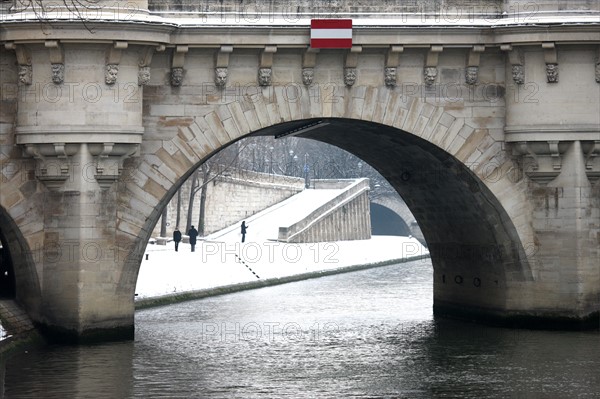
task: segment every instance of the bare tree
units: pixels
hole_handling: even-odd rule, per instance
[[[205,224],[204,222],[205,218],[206,204],[207,190],[207,186],[206,182],[210,179],[210,169],[208,164],[204,163],[201,167],[202,173],[202,180],[203,182],[200,193],[199,218],[198,227],[199,235],[204,237],[205,233]]]
[[[181,191],[181,187],[180,187],[177,192],[177,199],[176,218],[176,222],[175,226],[178,227],[179,227],[181,218],[181,204],[182,198]]]
[[[200,191],[199,218],[198,227],[199,235],[202,236],[205,234],[205,219],[207,190],[208,184],[232,169],[239,166],[239,158],[246,147],[238,144],[234,144],[219,153],[201,165],[197,172],[202,171],[202,183],[191,188],[190,195],[190,203],[192,203],[197,192]],[[188,215],[191,215],[192,210],[190,206],[188,210]]]
[[[192,182],[188,204],[188,209],[187,216],[186,227],[185,231],[187,232],[191,228],[192,222],[192,218],[194,198],[195,194],[198,189],[199,169],[192,174]]]
[[[197,203],[199,207],[197,228],[201,237],[206,234],[205,217],[207,205],[207,185],[233,169],[276,174],[282,176],[306,177],[307,181],[314,179],[337,179],[367,177],[371,180],[371,198],[396,192],[391,186],[376,170],[356,156],[332,145],[313,140],[294,137],[279,139],[262,136],[260,137],[250,137],[239,141],[222,150],[204,163],[190,176],[190,183],[189,197],[182,194],[182,190],[178,190],[178,213],[185,212],[184,201],[188,204],[187,208],[186,231],[191,227],[194,211],[194,207]],[[180,224],[181,216],[177,216],[176,226]],[[197,195],[200,199],[196,203]]]
[[[263,136],[259,137],[250,137],[238,142],[243,143],[245,150],[239,153],[239,165],[241,169],[287,176],[304,177],[308,179],[331,179],[368,177],[371,181],[371,196],[375,197],[387,193],[395,193],[394,189],[389,184],[377,171],[364,161],[350,153],[334,146],[314,140],[295,137],[288,137],[280,139]]]
[[[160,236],[162,237],[166,237],[167,235],[167,227],[168,221],[167,216],[168,218],[168,208],[169,207],[165,206],[162,213],[161,218],[161,223]]]
[[[245,145],[233,144],[220,152],[202,164],[191,176],[191,185],[188,202],[186,225],[186,232],[191,228],[194,209],[194,204],[197,192],[200,192],[199,215],[198,230],[200,236],[204,235],[205,231],[204,221],[206,208],[207,188],[208,184],[231,169],[238,167],[239,156],[245,148]],[[178,204],[181,203],[181,193],[178,191]]]

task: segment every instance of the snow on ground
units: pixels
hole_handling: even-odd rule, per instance
[[[241,244],[240,235],[230,232],[226,240],[216,241],[199,241],[195,252],[191,252],[190,245],[181,243],[178,252],[174,252],[174,243],[170,242],[166,245],[148,245],[145,252],[148,256],[148,260],[144,257],[138,278],[136,292],[139,298],[147,298],[179,292],[200,290],[256,280],[257,276],[261,279],[289,276],[304,273],[386,261],[416,256],[427,255],[428,251],[414,238],[394,236],[374,236],[369,240],[332,242],[328,243],[294,244],[269,241],[252,241]]]
[[[345,191],[345,189],[307,189],[273,206],[250,217],[245,220],[248,227],[248,231],[247,238],[257,242],[262,242],[270,240],[277,240],[278,236],[279,226],[286,227],[291,225],[306,217],[317,208],[333,199]],[[241,237],[240,232],[240,224],[236,224],[212,234],[206,238],[210,241],[221,241],[230,242],[240,241]]]
[[[195,252],[191,252],[191,245],[182,243],[176,253],[172,241],[165,245],[148,244],[139,274],[136,290],[139,299],[219,287],[262,279],[285,277],[300,274],[409,258],[428,255],[428,251],[414,238],[394,236],[375,236],[368,240],[302,244],[276,242],[279,226],[288,226],[304,218],[323,204],[328,202],[344,191],[344,189],[320,189],[316,190],[305,190],[247,219],[248,230],[245,243],[241,243],[240,222],[198,241]]]

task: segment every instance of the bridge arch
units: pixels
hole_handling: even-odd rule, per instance
[[[412,234],[409,223],[408,223],[397,213],[388,207],[371,201],[370,207],[371,213],[371,217],[372,235],[388,235],[411,236]]]
[[[31,315],[36,316],[41,312],[40,305],[35,299],[40,297],[40,285],[34,259],[35,255],[44,256],[42,251],[36,254],[30,249],[33,242],[28,243],[23,236],[21,230],[8,213],[4,207],[0,206],[0,240],[2,244],[2,252],[0,262],[2,262],[2,271],[9,274],[2,277],[2,292],[0,292],[0,297],[9,298],[15,298],[24,306],[29,310]]]
[[[0,298],[14,298],[16,293],[16,283],[12,258],[10,255],[10,251],[7,240],[0,228]]]
[[[194,169],[216,152],[242,138],[252,135],[282,136],[290,133],[336,145],[356,155],[377,169],[402,196],[420,224],[431,251],[434,268],[436,310],[443,313],[462,312],[467,309],[477,312],[504,312],[512,306],[513,290],[532,278],[533,272],[526,258],[526,244],[532,235],[525,208],[518,201],[525,195],[513,172],[513,163],[500,144],[491,137],[488,129],[470,125],[467,121],[421,99],[405,97],[387,88],[357,88],[364,98],[356,97],[356,91],[341,89],[336,103],[310,102],[309,95],[306,102],[292,103],[282,94],[285,88],[275,87],[275,97],[257,95],[240,98],[227,104],[216,105],[203,115],[180,117],[165,115],[148,119],[141,157],[126,162],[127,173],[119,183],[126,189],[119,190],[117,234],[131,244],[122,251],[125,260],[118,284],[119,294],[132,299],[145,244],[164,207]],[[455,280],[484,282],[485,290],[478,284],[456,284]],[[135,211],[131,207],[132,202],[139,206]]]
[[[520,312],[533,304],[522,301],[522,292],[537,272],[526,256],[528,243],[534,243],[526,194],[527,183],[516,174],[513,161],[482,120],[479,125],[446,107],[430,104],[426,98],[410,97],[387,87],[337,87],[334,102],[311,98],[307,88],[294,86],[299,94],[293,100],[285,94],[286,87],[275,86],[272,91],[240,96],[231,101],[198,107],[189,115],[154,114],[144,117],[145,129],[139,155],[125,160],[120,178],[113,186],[93,195],[106,215],[101,237],[79,245],[105,246],[110,255],[90,261],[79,247],[74,261],[85,264],[84,272],[68,273],[63,260],[57,263],[28,260],[20,268],[30,274],[29,292],[35,292],[26,310],[43,326],[64,323],[54,309],[61,309],[64,291],[51,287],[60,278],[68,278],[73,288],[82,287],[72,303],[82,303],[72,310],[76,335],[93,328],[115,330],[115,334],[132,336],[135,286],[145,247],[163,208],[193,171],[211,156],[232,143],[251,135],[281,136],[292,134],[333,144],[359,157],[379,171],[405,200],[418,222],[428,243],[434,266],[434,307],[438,313],[471,313],[496,316]],[[6,215],[19,215],[32,222],[23,246],[29,254],[44,254],[52,237],[45,236],[42,224],[35,224],[35,212],[22,212],[28,199],[22,195],[6,211]],[[69,193],[49,193],[47,200],[62,213],[61,198]],[[44,237],[39,251],[35,246],[36,237]],[[148,90],[147,102],[155,101],[152,91]],[[39,182],[36,191],[44,190]],[[176,98],[178,88],[170,94]],[[88,223],[96,223],[93,216]]]
[[[411,235],[419,240],[425,247],[427,244],[413,214],[407,206],[402,198],[392,193],[381,195],[371,199],[371,211],[373,212],[374,207],[379,206],[384,208],[382,209],[387,209],[402,219],[401,227],[409,232],[405,235]],[[397,231],[399,229],[393,229]]]
[[[405,198],[429,242],[435,266],[434,293],[436,309],[446,312],[469,310],[481,314],[598,324],[600,281],[598,265],[600,153],[598,107],[598,53],[596,9],[575,18],[561,11],[559,21],[549,5],[548,25],[507,18],[499,11],[492,20],[476,18],[465,24],[441,20],[427,26],[409,9],[407,21],[390,18],[382,26],[372,15],[347,9],[357,20],[352,49],[312,52],[307,20],[292,28],[265,20],[235,26],[209,12],[207,22],[190,23],[188,13],[171,13],[166,2],[153,2],[148,20],[147,1],[139,1],[140,13],[125,19],[110,7],[94,27],[93,34],[72,21],[71,13],[51,14],[58,19],[41,31],[27,10],[12,7],[0,30],[0,78],[3,89],[0,117],[0,203],[9,222],[7,241],[14,259],[19,247],[26,255],[16,274],[17,298],[38,323],[71,332],[78,338],[94,330],[123,330],[124,334],[133,334],[133,292],[143,248],[162,207],[190,172],[215,152],[247,135],[293,133],[333,143],[354,153],[377,168]],[[68,257],[48,257],[57,243],[62,244]],[[19,274],[31,280],[20,290]],[[308,130],[310,124],[320,122],[319,128]]]

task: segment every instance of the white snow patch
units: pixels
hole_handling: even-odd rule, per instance
[[[248,232],[247,237],[256,242],[263,242],[271,240],[277,240],[280,226],[288,226],[306,217],[317,208],[333,199],[345,191],[345,189],[323,189],[313,190],[309,189],[301,192],[273,206],[250,217],[245,220],[248,227]],[[206,240],[213,241],[220,241],[231,242],[240,241],[241,235],[240,225],[236,224],[208,236]]]
[[[320,271],[418,256],[427,255],[428,251],[415,238],[392,236],[375,236],[369,240],[350,241],[304,244],[291,244],[268,241],[253,241],[242,244],[232,231],[227,240],[217,241],[199,241],[195,252],[191,252],[189,244],[180,244],[178,253],[174,251],[174,243],[170,242],[165,246],[148,246],[146,250],[147,258],[142,261],[136,289],[139,298],[147,298],[179,292],[194,291],[257,280],[257,275],[261,279],[289,276],[309,272]]]

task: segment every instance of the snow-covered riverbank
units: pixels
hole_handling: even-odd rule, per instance
[[[191,252],[189,244],[180,244],[179,251],[175,252],[173,242],[169,242],[166,246],[149,244],[146,250],[147,257],[142,262],[136,289],[138,303],[148,303],[151,298],[169,297],[178,296],[183,293],[189,293],[207,290],[211,292],[220,293],[216,288],[237,285],[240,289],[244,289],[285,282],[287,277],[296,276],[303,278],[317,277],[323,273],[342,272],[372,265],[389,264],[429,256],[428,251],[415,238],[392,236],[374,236],[369,240],[306,244],[291,244],[275,242],[249,242],[245,243],[233,242],[199,241],[195,252]]]

